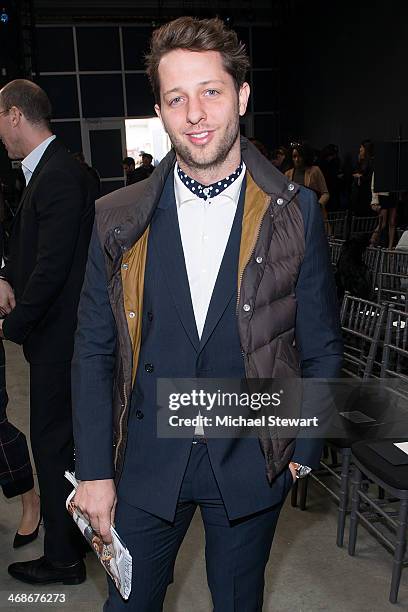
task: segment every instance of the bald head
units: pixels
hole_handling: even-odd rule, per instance
[[[28,122],[36,126],[49,128],[52,110],[50,101],[44,90],[36,84],[28,80],[22,79],[16,79],[5,85],[0,91],[0,105],[3,109],[8,110],[14,107],[18,109],[25,117]]]

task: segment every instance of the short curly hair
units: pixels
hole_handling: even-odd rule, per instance
[[[195,51],[217,51],[221,54],[225,70],[231,75],[238,91],[245,81],[245,76],[249,66],[249,61],[244,44],[238,40],[236,32],[227,28],[222,20],[218,18],[206,19],[200,19],[192,17],[180,17],[156,29],[152,34],[150,50],[146,57],[146,71],[152,87],[156,103],[160,105],[160,84],[158,72],[159,63],[163,56],[173,50],[180,49]]]

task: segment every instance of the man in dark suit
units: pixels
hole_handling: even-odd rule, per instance
[[[263,599],[264,573],[281,507],[295,477],[302,477],[319,464],[322,440],[290,436],[275,428],[260,430],[257,437],[212,438],[210,425],[188,427],[182,436],[159,436],[157,422],[160,404],[156,387],[159,379],[193,379],[191,394],[204,378],[241,379],[290,378],[290,390],[298,376],[324,378],[337,376],[341,361],[342,347],[334,284],[322,217],[314,194],[290,182],[246,139],[239,136],[239,119],[246,111],[250,88],[244,77],[249,62],[237,36],[218,19],[204,20],[182,17],[154,31],[147,67],[156,100],[156,110],[174,146],[148,179],[99,199],[80,306],[73,364],[73,405],[77,476],[81,481],[74,500],[106,542],[110,540],[111,519],[133,556],[134,571],[130,600],[123,602],[111,582],[106,611],[160,612],[179,548],[196,509],[199,505],[206,533],[207,576],[215,612],[261,612]],[[312,416],[321,406],[302,403],[303,414]]]
[[[0,136],[11,159],[21,159],[26,185],[12,227],[8,257],[0,275],[0,306],[4,318],[0,321],[1,337],[23,345],[24,354],[30,365],[30,423],[31,443],[38,476],[45,530],[44,556],[37,560],[11,564],[8,572],[17,579],[34,584],[57,582],[77,584],[85,580],[86,574],[81,552],[80,537],[65,507],[65,500],[70,488],[64,477],[64,470],[73,468],[74,449],[73,445],[70,382],[70,370],[79,296],[82,284],[94,213],[94,207],[86,174],[52,133],[50,125],[51,107],[47,96],[42,89],[30,81],[18,80],[9,83],[0,92]]]

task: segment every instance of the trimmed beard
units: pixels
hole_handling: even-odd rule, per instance
[[[179,159],[189,168],[202,171],[216,168],[226,160],[232,148],[239,137],[240,132],[239,117],[238,115],[236,120],[233,124],[228,126],[223,138],[211,159],[201,161],[194,158],[189,148],[185,145],[173,134],[167,131],[175,151]]]

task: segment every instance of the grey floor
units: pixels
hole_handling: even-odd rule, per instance
[[[356,557],[350,558],[345,549],[339,549],[335,543],[336,521],[336,506],[315,484],[310,486],[308,511],[304,512],[291,508],[288,499],[282,512],[266,574],[266,582],[264,610],[270,612],[378,612],[408,610],[408,569],[403,575],[398,604],[392,605],[388,603],[392,558],[364,529],[360,529]],[[11,542],[19,520],[20,506],[18,498],[9,502],[0,494],[0,548],[2,555],[0,566],[0,610],[28,609],[42,611],[52,609],[93,612],[101,610],[106,592],[104,573],[95,558],[87,556],[88,580],[78,587],[63,587],[57,584],[51,587],[35,588],[19,583],[7,575],[7,565],[14,561],[36,558],[42,554],[42,532],[37,541],[19,551],[13,551]],[[210,612],[212,608],[205,575],[204,546],[203,530],[197,513],[181,549],[177,562],[174,584],[168,589],[164,612]],[[7,380],[9,396],[9,419],[24,431],[28,431],[28,372],[20,348],[6,342],[7,364]],[[11,603],[8,598],[14,593],[65,593],[66,603],[36,605]]]

